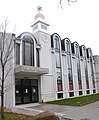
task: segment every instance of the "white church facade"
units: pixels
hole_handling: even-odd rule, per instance
[[[78,42],[73,42],[72,44],[69,38],[60,39],[62,38],[56,33],[50,35],[47,30],[49,25],[45,20],[45,17],[39,12],[35,17],[35,19],[31,26],[32,28],[32,33],[26,32],[23,33],[16,38],[13,42],[14,47],[13,52],[14,59],[10,62],[13,63],[14,68],[10,75],[10,82],[8,83],[14,83],[11,87],[11,88],[5,95],[5,106],[8,107],[14,107],[15,105],[22,104],[38,102],[43,102],[56,100],[68,98],[73,97],[83,96],[91,94],[94,94],[98,92],[98,86],[96,76],[96,64],[99,59],[94,60],[96,58],[95,55],[93,60],[93,54],[91,48],[87,48],[83,45],[79,46]],[[98,69],[97,74],[99,74]]]

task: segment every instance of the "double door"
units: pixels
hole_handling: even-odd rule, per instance
[[[29,103],[38,102],[38,80],[24,79],[16,79],[15,86],[15,92],[16,104],[22,104]]]

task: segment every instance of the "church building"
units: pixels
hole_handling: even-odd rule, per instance
[[[17,105],[22,104],[38,102],[43,102],[57,100],[73,97],[86,96],[84,95],[94,94],[98,92],[99,86],[99,81],[97,76],[96,78],[96,73],[99,74],[99,56],[94,56],[93,58],[92,49],[90,48],[86,48],[85,45],[81,45],[80,46],[78,42],[75,42],[71,43],[70,39],[66,37],[67,38],[61,39],[61,38],[58,33],[53,33],[51,36],[48,31],[49,24],[45,21],[45,16],[39,11],[35,16],[34,21],[31,26],[32,28],[32,32],[24,32],[17,37],[13,42],[14,47],[13,52],[14,59],[10,62],[13,63],[14,68],[11,72],[10,76],[8,79],[10,80],[9,84],[15,83],[11,86],[11,88],[5,95],[5,106],[8,107],[13,107]],[[97,67],[97,63],[98,65],[98,70]]]

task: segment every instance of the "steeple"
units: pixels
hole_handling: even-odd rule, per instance
[[[48,28],[46,28],[50,25],[45,21],[45,16],[41,13],[42,9],[42,7],[38,6],[37,9],[38,13],[35,15],[34,20],[34,21],[31,26],[32,28],[32,33],[35,33],[39,31],[46,32],[47,33],[48,32]]]
[[[45,19],[45,16],[43,14],[42,15],[40,11],[42,11],[42,7],[38,6],[37,9],[39,12],[39,13],[35,15],[35,19],[40,18]]]

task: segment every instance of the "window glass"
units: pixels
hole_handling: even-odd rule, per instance
[[[57,82],[60,83],[61,83],[61,73],[59,72],[57,72]]]
[[[73,68],[72,67],[71,62],[71,58],[70,54],[67,54],[67,64],[69,69]]]
[[[89,94],[90,94],[90,90],[87,90],[86,93]]]
[[[62,84],[61,73],[59,71],[57,74],[57,83],[58,91],[62,91]]]
[[[69,96],[72,97],[74,96],[74,92],[69,92]]]
[[[36,49],[36,53],[37,61],[36,59],[37,63],[37,67],[40,67],[39,56],[39,49]]]
[[[56,67],[59,68],[61,67],[60,56],[60,52],[56,52],[55,55],[56,63]]]
[[[70,54],[70,46],[69,41],[66,41],[66,52],[69,52]]]
[[[29,36],[24,36],[23,39],[23,64],[25,65],[34,66],[34,46],[32,38]]]
[[[68,77],[69,81],[72,81],[72,71],[68,69]]]
[[[79,95],[82,95],[83,94],[82,91],[79,91]]]
[[[63,93],[58,93],[57,96],[58,100],[60,98],[63,98]]]
[[[16,64],[20,64],[20,44],[17,44],[16,42]]]
[[[86,49],[87,57],[88,58],[89,58],[89,54],[88,49]]]
[[[96,90],[93,90],[93,93],[96,93]]]
[[[83,55],[82,51],[82,47],[81,46],[79,47],[80,53],[81,58]]]
[[[92,52],[91,49],[88,49],[89,55],[90,58],[92,56]]]
[[[54,41],[54,45],[55,49],[59,49],[60,48],[59,45],[59,38],[57,37],[55,37]]]
[[[77,43],[75,46],[75,53],[78,57],[79,54],[79,51]]]
[[[83,49],[83,57],[86,58],[86,50],[84,46]]]
[[[75,54],[74,45],[72,42],[71,47],[72,53]]]
[[[26,42],[25,43],[25,65],[31,65],[31,44]]]

